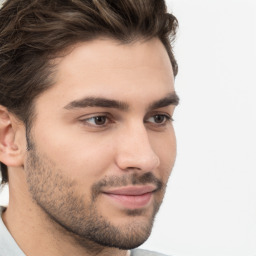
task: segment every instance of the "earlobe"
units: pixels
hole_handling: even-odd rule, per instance
[[[16,139],[17,128],[17,124],[15,124],[14,120],[9,112],[5,107],[1,106],[0,107],[0,161],[6,165],[9,166],[13,166],[17,167],[23,165],[23,159],[22,148],[19,144]]]

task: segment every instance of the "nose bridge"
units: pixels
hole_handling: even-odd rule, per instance
[[[143,123],[139,124],[135,123],[125,127],[118,143],[117,154],[117,163],[121,169],[125,170],[126,169],[137,169],[146,171],[150,171],[154,169],[159,165],[160,161],[151,144],[150,141],[147,130]]]

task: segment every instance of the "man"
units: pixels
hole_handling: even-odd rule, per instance
[[[2,217],[0,221],[0,256],[56,256],[73,255],[77,256],[98,255],[162,255],[157,253],[135,249],[149,237],[154,219],[163,199],[166,185],[175,160],[176,146],[172,117],[178,99],[174,89],[174,78],[178,72],[170,41],[174,39],[177,20],[173,15],[167,13],[164,0],[8,0],[3,6],[0,13],[0,152],[2,183],[9,183],[9,204],[7,208],[2,208]]]

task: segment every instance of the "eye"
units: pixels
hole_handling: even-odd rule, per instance
[[[85,119],[81,120],[82,122],[92,126],[102,126],[106,125],[109,121],[107,116],[95,116]]]
[[[153,116],[149,118],[148,118],[146,122],[151,123],[158,125],[163,125],[170,121],[173,121],[172,117],[168,116],[170,115],[162,114],[157,114]]]

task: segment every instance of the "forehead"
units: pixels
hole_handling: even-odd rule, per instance
[[[43,94],[43,97],[49,97],[49,99],[57,103],[58,99],[65,101],[65,105],[69,101],[81,98],[86,96],[122,99],[126,101],[136,96],[138,100],[146,98],[153,101],[157,98],[163,97],[174,90],[174,80],[172,68],[167,52],[160,40],[154,39],[147,41],[139,41],[127,44],[122,44],[116,41],[108,39],[98,39],[88,42],[80,43],[76,45],[63,57],[59,59],[56,66],[55,81],[55,85]]]
[[[63,57],[59,67],[64,67],[65,63],[75,60],[76,61],[81,60],[82,62],[84,57],[90,60],[90,65],[95,64],[99,65],[98,59],[101,59],[102,66],[106,66],[115,67],[118,65],[120,67],[134,66],[134,64],[141,65],[141,64],[146,65],[155,64],[156,62],[159,64],[165,62],[165,64],[170,65],[170,60],[166,50],[163,44],[158,38],[154,38],[149,40],[138,40],[128,43],[124,43],[120,41],[114,39],[106,38],[100,38],[94,40],[83,42],[78,43],[72,46],[67,50],[67,54]],[[145,59],[147,57],[153,61],[145,64]]]

